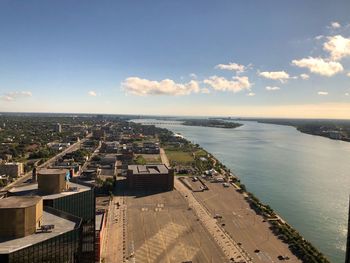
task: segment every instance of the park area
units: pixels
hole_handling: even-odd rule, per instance
[[[135,163],[139,165],[153,164],[157,164],[161,163],[161,159],[159,154],[138,154],[136,155],[135,156]]]
[[[211,164],[208,158],[208,153],[204,150],[193,145],[187,145],[175,146],[171,145],[164,147],[166,154],[169,160],[171,166],[175,168],[177,175],[191,175],[195,174],[200,173],[211,168]]]

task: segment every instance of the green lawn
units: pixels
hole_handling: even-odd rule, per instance
[[[187,165],[192,163],[193,161],[194,163],[194,159],[191,153],[190,152],[186,152],[179,150],[172,150],[166,149],[165,151],[170,162],[172,164]]]
[[[141,155],[137,155],[135,158],[135,163],[140,165],[151,164],[156,164],[161,163],[161,159],[159,154],[143,154]]]
[[[207,157],[208,153],[202,149],[200,149],[195,152],[196,157]]]

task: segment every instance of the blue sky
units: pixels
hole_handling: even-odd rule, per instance
[[[318,1],[308,0],[286,1],[181,1],[64,1],[30,1],[0,0],[0,111],[117,113],[141,114],[294,117],[350,118],[350,19],[349,15],[350,1]]]

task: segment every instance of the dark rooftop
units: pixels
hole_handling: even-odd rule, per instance
[[[129,165],[128,168],[129,170],[133,170],[133,174],[168,174],[169,170],[167,166],[163,164],[153,165],[149,164],[151,165]]]

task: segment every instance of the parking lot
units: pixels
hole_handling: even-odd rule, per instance
[[[173,191],[138,197],[131,195],[125,197],[127,206],[127,223],[126,246],[126,252],[127,262],[146,262],[150,263],[157,262],[184,262],[188,261],[195,262],[217,262],[219,263],[226,262],[221,251],[205,229],[197,219],[192,210],[189,210],[186,200],[175,190]]]

